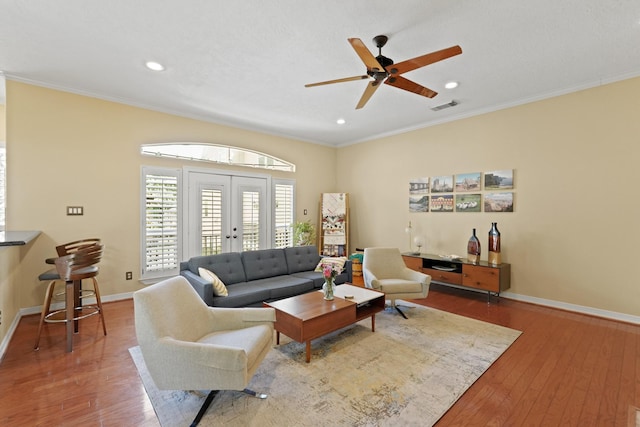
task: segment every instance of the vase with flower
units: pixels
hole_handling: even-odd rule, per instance
[[[340,269],[336,265],[330,264],[323,264],[322,268],[323,272],[323,276],[325,281],[322,287],[323,292],[325,300],[334,300],[335,283],[335,277],[340,273]]]

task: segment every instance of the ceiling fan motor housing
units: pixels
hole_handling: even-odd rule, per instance
[[[379,81],[384,79],[390,74],[386,70],[386,68],[394,63],[393,60],[382,55],[375,57],[379,64],[383,66],[383,70],[375,71],[377,70],[367,70],[367,74],[374,78],[375,80]]]

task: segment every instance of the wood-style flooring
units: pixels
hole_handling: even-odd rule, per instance
[[[632,408],[640,406],[640,326],[622,323],[505,299],[487,304],[485,295],[432,284],[428,298],[417,302],[431,307],[523,331],[521,336],[455,404],[438,422],[436,426],[631,426]],[[32,349],[39,316],[27,316],[22,319],[0,365],[0,425],[15,426],[157,426],[158,422],[127,350],[136,344],[132,300],[104,304],[108,335],[104,337],[96,317],[82,321],[79,334],[75,336],[73,353],[65,353],[64,326],[52,324],[46,325],[38,352]]]

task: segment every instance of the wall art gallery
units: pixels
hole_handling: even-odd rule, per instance
[[[409,212],[415,212],[514,212],[514,169],[448,175],[416,178],[409,180]]]

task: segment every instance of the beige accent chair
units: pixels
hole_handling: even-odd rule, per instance
[[[366,287],[377,291],[384,292],[386,299],[391,300],[391,305],[406,319],[406,315],[396,306],[396,299],[413,299],[426,298],[431,280],[431,276],[408,268],[405,264],[399,249],[384,247],[365,248],[363,263],[364,282]]]
[[[184,277],[176,276],[145,288],[134,293],[135,327],[138,342],[149,373],[159,389],[182,390],[212,390],[205,400],[192,425],[197,425],[219,390],[238,390],[260,398],[267,398],[264,394],[245,389],[261,362],[273,346],[275,311],[271,308],[215,308],[207,306]]]

